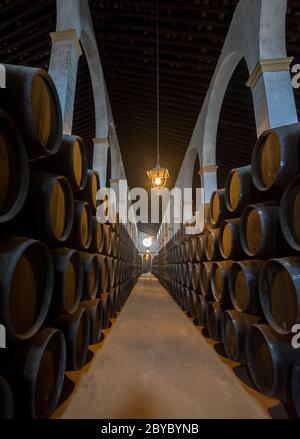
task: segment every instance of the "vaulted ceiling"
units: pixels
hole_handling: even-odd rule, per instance
[[[147,187],[146,171],[155,165],[156,135],[156,56],[155,33],[155,0],[89,0],[97,40],[129,185]],[[174,184],[224,42],[238,0],[159,0],[159,21],[161,92],[161,164],[169,168],[171,174],[169,188]],[[0,0],[0,62],[19,64],[48,68],[51,48],[50,32],[56,31],[56,0]],[[248,163],[255,140],[255,126],[251,93],[245,85],[249,72],[242,61],[233,76],[228,88],[221,113],[217,142],[217,160],[219,167],[219,185],[223,184],[227,171],[232,167]],[[82,57],[79,64],[74,121],[74,131],[85,139],[90,162],[92,158],[92,139],[95,135],[93,95],[86,60]],[[289,56],[295,56],[295,63],[300,63],[300,5],[298,0],[289,0],[287,19],[287,47]],[[298,110],[300,108],[300,90],[295,92]]]

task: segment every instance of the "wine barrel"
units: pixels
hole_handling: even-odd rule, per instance
[[[284,126],[268,130],[260,136],[253,150],[251,166],[253,182],[257,189],[261,191],[267,191],[279,194],[282,189],[289,183],[291,179],[299,173],[299,151],[300,129],[300,124],[295,124]]]
[[[89,325],[90,325],[88,312],[84,308],[79,308],[71,315],[62,315],[56,318],[55,324],[64,334],[66,340],[67,354],[67,363],[66,370],[80,370],[86,362],[88,353],[88,348],[90,336]]]
[[[23,209],[13,222],[10,229],[20,234],[42,240],[54,245],[59,245],[65,242],[69,237],[72,229],[73,221],[74,205],[73,194],[70,186],[65,177],[36,171],[32,169],[30,177],[30,183],[28,195]]]
[[[17,121],[26,146],[28,155],[30,159],[34,159],[54,154],[58,151],[61,145],[62,135],[62,119],[61,108],[58,95],[53,81],[48,73],[44,70],[22,66],[18,66],[5,64],[6,76],[6,88],[0,90],[1,102],[1,106],[13,119]]]
[[[99,223],[96,217],[92,217],[92,238],[91,245],[89,249],[90,252],[95,253],[102,253],[104,244],[104,239],[103,224]]]
[[[281,236],[279,220],[279,207],[270,202],[269,204],[260,204],[248,206],[244,211],[241,218],[240,233],[241,244],[244,251],[248,256],[266,258],[278,255],[280,251],[281,240]]]
[[[105,224],[103,225],[104,239],[104,246],[103,250],[106,255],[110,256],[112,253],[112,239],[111,228],[109,224]]]
[[[204,240],[204,236],[202,235],[197,235],[193,237],[190,242],[191,248],[190,250],[192,255],[192,261],[197,262],[199,262],[203,260],[204,255],[205,251]]]
[[[193,290],[198,291],[200,290],[200,286],[199,281],[200,281],[201,265],[200,263],[194,263],[192,267],[192,286]]]
[[[201,264],[200,273],[200,288],[203,295],[208,299],[212,298],[211,279],[211,272],[213,264],[212,262],[206,262]]]
[[[67,246],[74,248],[78,250],[88,250],[91,244],[92,238],[92,219],[91,212],[90,208],[88,204],[84,202],[75,200],[74,205],[74,212],[73,225],[71,233],[69,238],[67,242]]]
[[[296,411],[297,416],[300,420],[300,364],[298,363],[293,366],[291,378],[291,391],[293,404]]]
[[[107,257],[103,255],[98,255],[98,260],[100,271],[100,277],[101,279],[99,285],[99,292],[101,293],[105,293],[109,288],[109,270],[107,261]]]
[[[277,333],[284,334],[291,334],[293,331],[293,326],[300,323],[300,256],[293,258],[289,258],[273,259],[266,262],[260,273],[259,286],[259,292],[260,300],[264,314],[268,322]]]
[[[2,237],[0,245],[0,323],[4,325],[9,338],[25,340],[31,337],[40,329],[43,324],[48,312],[52,297],[53,287],[53,266],[51,256],[47,247],[42,242],[20,237]]]
[[[281,200],[279,213],[281,228],[284,237],[290,246],[296,251],[300,251],[300,228],[299,224],[300,212],[300,176],[297,176],[287,187],[283,195]]]
[[[4,378],[0,377],[0,420],[9,420],[13,419],[14,411],[13,396],[10,387],[7,382]]]
[[[210,221],[213,227],[220,227],[221,224],[224,219],[228,216],[228,212],[226,208],[225,197],[225,191],[224,189],[220,189],[213,192],[211,196],[210,203]]]
[[[206,312],[206,316],[207,328],[210,338],[215,341],[222,341],[222,321],[224,310],[224,308],[222,304],[215,302],[209,302],[207,303]]]
[[[14,354],[15,361],[13,366],[14,394],[17,416],[18,418],[45,419],[49,418],[55,410],[59,402],[64,382],[64,375],[66,364],[66,346],[65,339],[61,331],[53,328],[49,328],[43,330],[18,348]]]
[[[241,313],[235,310],[225,310],[222,321],[222,338],[225,350],[228,357],[235,362],[239,362],[245,365],[246,363],[246,353],[245,349],[246,335],[249,326],[254,324],[259,323],[260,318],[252,315]]]
[[[209,229],[207,232],[205,244],[205,253],[208,261],[216,260],[220,258],[221,257],[220,253],[219,238],[219,229]]]
[[[250,261],[234,262],[231,267],[230,273],[229,284],[230,294],[232,303],[235,309],[240,312],[256,315],[260,315],[261,311],[259,296],[259,276],[265,261],[255,260]]]
[[[247,205],[252,204],[258,202],[262,199],[262,193],[258,191],[254,185],[252,180],[251,165],[249,165],[234,169],[233,169],[228,173],[225,184],[225,202],[227,210],[231,213],[235,214],[236,218],[240,216],[243,210]]]
[[[227,306],[231,305],[231,300],[229,292],[229,279],[230,271],[232,263],[231,261],[225,261],[221,262],[215,262],[213,263],[210,276],[211,276],[211,283],[212,293],[214,298],[216,302],[220,302]]]
[[[205,297],[201,294],[197,295],[196,294],[195,314],[195,319],[198,325],[205,327],[206,325],[206,315],[207,309],[206,311],[207,305],[207,301]]]
[[[232,219],[230,220],[225,220],[222,224],[220,228],[219,237],[219,241],[220,251],[222,258],[227,259],[233,259],[238,260],[244,257],[244,253],[241,245],[240,238],[240,228],[239,230],[240,223],[240,219]]]
[[[102,303],[103,309],[103,317],[104,315],[103,324],[103,329],[107,329],[111,327],[111,320],[113,313],[112,307],[111,298],[109,293],[103,293],[101,296]]]
[[[89,318],[90,326],[90,338],[89,342],[91,345],[98,344],[101,340],[103,324],[104,313],[102,303],[102,301],[98,299],[93,299],[95,300],[90,300],[81,302],[80,307],[87,310]]]
[[[64,135],[62,141],[61,146],[58,153],[42,159],[35,162],[35,167],[44,171],[63,176],[68,180],[74,192],[84,189],[87,179],[87,160],[85,150],[85,146],[81,137],[70,135]]]
[[[82,299],[90,300],[91,299],[95,299],[99,291],[100,277],[100,269],[97,255],[93,255],[86,253],[82,253],[80,254],[83,267],[83,282]]]
[[[29,172],[28,159],[23,141],[17,127],[14,122],[4,111],[0,110],[0,224],[10,221],[20,212],[25,202],[27,196],[29,185]]]
[[[54,284],[53,299],[51,305],[52,314],[71,314],[75,312],[79,305],[82,296],[83,280],[83,267],[80,255],[77,251],[64,248],[60,248],[52,251],[52,256],[54,267]]]
[[[107,256],[107,259],[106,257],[108,272],[109,280],[108,282],[109,288],[113,288],[115,285],[115,279],[116,281],[115,272],[115,266],[114,259],[111,257]]]
[[[270,326],[262,324],[255,324],[250,327],[246,336],[246,347],[247,365],[254,383],[259,391],[271,397],[285,401],[288,399],[290,374],[292,366],[299,358],[299,352],[293,348],[290,338],[276,333]]]
[[[92,211],[93,215],[94,214],[96,213],[97,205],[97,194],[100,189],[100,180],[98,172],[94,170],[88,170],[87,173],[87,178],[85,188],[77,193],[77,198],[82,201],[88,202]]]

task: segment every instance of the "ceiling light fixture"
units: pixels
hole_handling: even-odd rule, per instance
[[[157,190],[164,188],[166,184],[169,177],[169,173],[168,169],[160,166],[160,92],[159,88],[160,86],[159,63],[159,9],[158,0],[156,0],[156,32],[157,66],[157,163],[156,167],[147,172],[148,177],[151,181],[153,188]]]

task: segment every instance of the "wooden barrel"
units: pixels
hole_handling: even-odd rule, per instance
[[[244,253],[241,245],[240,238],[240,219],[233,219],[229,220],[225,220],[222,224],[220,228],[219,237],[219,241],[220,251],[222,258],[227,259],[233,259],[237,260],[244,257]]]
[[[290,337],[280,335],[276,333],[270,326],[262,324],[255,324],[250,327],[247,333],[246,340],[246,347],[247,365],[254,383],[259,391],[271,397],[285,401],[288,399],[290,375],[292,366],[299,358],[299,354],[298,350],[293,348]]]
[[[210,203],[210,221],[213,227],[220,227],[221,224],[223,220],[227,217],[228,213],[228,212],[226,208],[225,197],[225,189],[220,189],[215,191],[214,191],[211,196]]]
[[[263,133],[258,140],[253,151],[251,164],[253,183],[260,191],[267,191],[279,194],[282,189],[289,183],[291,179],[299,173],[299,151],[300,129],[300,124],[292,124],[294,125],[283,126],[278,128],[274,128]]]
[[[101,340],[103,324],[103,317],[104,319],[102,301],[99,299],[90,300],[81,302],[80,307],[87,310],[89,318],[90,326],[90,337],[89,344],[93,345],[98,344]]]
[[[88,170],[87,173],[87,178],[85,188],[77,193],[77,197],[78,199],[89,203],[91,209],[93,214],[97,213],[96,212],[97,206],[97,194],[100,189],[100,180],[98,172],[94,170]]]
[[[210,261],[219,259],[221,257],[220,253],[219,238],[219,229],[209,229],[207,232],[205,243],[205,252],[207,260]]]
[[[107,261],[107,257],[104,255],[98,255],[98,260],[100,271],[100,275],[99,292],[101,293],[105,293],[109,288],[109,281],[110,279],[109,274],[109,270]]]
[[[52,259],[48,249],[43,243],[26,238],[16,237],[6,238],[2,237],[0,245],[0,323],[4,325],[9,338],[25,340],[31,337],[40,329],[43,324],[48,312],[52,297],[54,279]]]
[[[48,172],[66,177],[70,184],[74,192],[84,189],[87,179],[87,161],[85,149],[85,146],[81,137],[70,135],[64,135],[62,141],[59,151],[55,154],[37,161],[34,165],[38,168]]]
[[[90,252],[97,253],[102,253],[104,244],[104,239],[103,224],[99,223],[96,217],[92,217],[92,237],[91,244],[89,250]]]
[[[107,259],[106,257],[108,271],[109,281],[108,280],[109,289],[114,287],[115,285],[116,278],[115,274],[115,268],[114,259],[111,257],[107,256]]]
[[[107,329],[111,327],[111,319],[113,315],[112,305],[111,301],[111,297],[109,293],[103,293],[101,296],[102,303],[103,309],[103,318],[104,316],[103,323],[103,329]]]
[[[57,153],[61,145],[62,133],[62,119],[61,108],[58,95],[53,81],[50,76],[46,71],[39,69],[22,66],[17,66],[5,64],[6,74],[6,88],[0,90],[1,102],[1,106],[14,120],[18,121],[18,125],[24,139],[28,155],[30,159],[35,159]]]
[[[212,293],[214,298],[216,302],[220,302],[227,306],[231,305],[231,300],[229,292],[229,276],[232,263],[231,261],[224,261],[222,262],[215,262],[213,263],[210,276],[211,276],[211,283]]]
[[[235,214],[236,218],[240,216],[243,210],[247,205],[255,203],[261,200],[262,195],[257,189],[254,185],[252,180],[251,165],[233,169],[229,172],[226,179],[225,188],[225,201],[227,210],[231,213]]]
[[[0,376],[0,420],[9,420],[13,419],[14,413],[13,395],[10,387],[6,380]]]
[[[86,253],[80,253],[83,269],[83,280],[82,299],[90,300],[91,299],[95,299],[99,291],[100,277],[100,269],[97,255],[90,254]]]
[[[293,258],[289,258],[273,259],[266,262],[260,273],[259,286],[259,291],[260,301],[266,318],[269,323],[276,332],[282,334],[291,334],[293,331],[293,326],[300,323],[300,256]]]
[[[208,299],[212,298],[211,279],[211,272],[213,264],[212,262],[206,262],[201,264],[200,273],[200,281],[199,279],[200,284],[200,288],[203,295]]]
[[[83,267],[80,255],[77,251],[64,248],[60,248],[52,251],[52,255],[54,267],[54,284],[53,299],[51,305],[52,314],[71,314],[75,312],[79,305],[82,296],[83,280]]]
[[[68,240],[67,245],[72,248],[76,248],[78,250],[88,250],[91,244],[92,238],[92,217],[90,208],[88,203],[80,201],[75,200],[74,205],[74,214],[72,231]]]
[[[224,308],[222,304],[215,302],[209,302],[207,303],[206,312],[206,318],[207,328],[210,338],[215,341],[221,341],[222,339],[222,321],[224,310]]]
[[[259,276],[265,261],[255,260],[250,261],[234,262],[231,267],[230,274],[229,285],[231,300],[234,307],[237,311],[255,315],[260,315],[261,311],[259,296]]]
[[[28,160],[24,144],[20,134],[15,124],[4,111],[0,110],[0,224],[5,223],[11,220],[19,213],[23,206],[27,196],[29,184],[29,171]]]
[[[192,270],[192,286],[193,290],[198,291],[200,290],[200,286],[199,281],[200,281],[201,265],[200,263],[193,263]]]
[[[112,237],[111,228],[109,224],[105,224],[103,225],[104,239],[104,246],[103,250],[106,255],[110,256],[112,253]]]
[[[38,333],[31,339],[17,349],[14,355],[13,375],[14,385],[14,394],[17,416],[18,418],[45,419],[49,418],[57,408],[63,387],[64,381],[64,375],[66,364],[66,345],[64,336],[60,330],[50,328],[45,329]]]
[[[195,319],[198,325],[205,327],[206,325],[206,315],[207,301],[205,297],[201,294],[197,295],[196,294],[195,314]]]
[[[241,313],[235,310],[225,310],[222,321],[222,338],[225,350],[228,357],[235,362],[239,362],[246,365],[246,352],[245,348],[246,338],[246,334],[249,326],[259,322],[260,318],[252,315]]]
[[[241,244],[244,251],[248,256],[266,258],[278,255],[280,248],[280,240],[281,236],[279,220],[279,207],[271,203],[267,204],[249,205],[244,211],[241,218],[240,233]]]
[[[59,245],[65,242],[69,237],[72,229],[73,221],[74,205],[73,194],[70,186],[65,177],[41,172],[37,172],[31,169],[30,182],[28,196],[21,212],[11,226],[11,229],[16,231],[21,234],[45,241],[50,244]]]
[[[66,340],[67,354],[67,370],[80,370],[86,362],[87,358],[90,335],[89,324],[90,326],[88,312],[83,308],[79,308],[71,315],[62,315],[56,318],[55,324],[64,334]]]
[[[296,251],[300,251],[300,226],[299,222],[300,214],[300,176],[298,176],[288,185],[281,199],[279,215],[280,219],[281,229],[283,233],[284,237],[290,246]]]
[[[299,362],[293,366],[291,377],[291,391],[293,404],[298,418],[300,419],[300,366]]]

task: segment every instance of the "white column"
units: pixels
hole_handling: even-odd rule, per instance
[[[72,134],[72,128],[77,76],[78,60],[82,53],[80,43],[76,32],[73,28],[69,30],[56,32],[50,34],[52,39],[52,46],[49,69],[49,73],[54,81],[59,95],[63,118],[63,132],[66,134]]]
[[[93,169],[99,172],[101,186],[102,188],[106,187],[107,168],[108,158],[108,153],[109,143],[107,139],[105,138],[97,138],[93,139],[94,146],[93,161]]]

